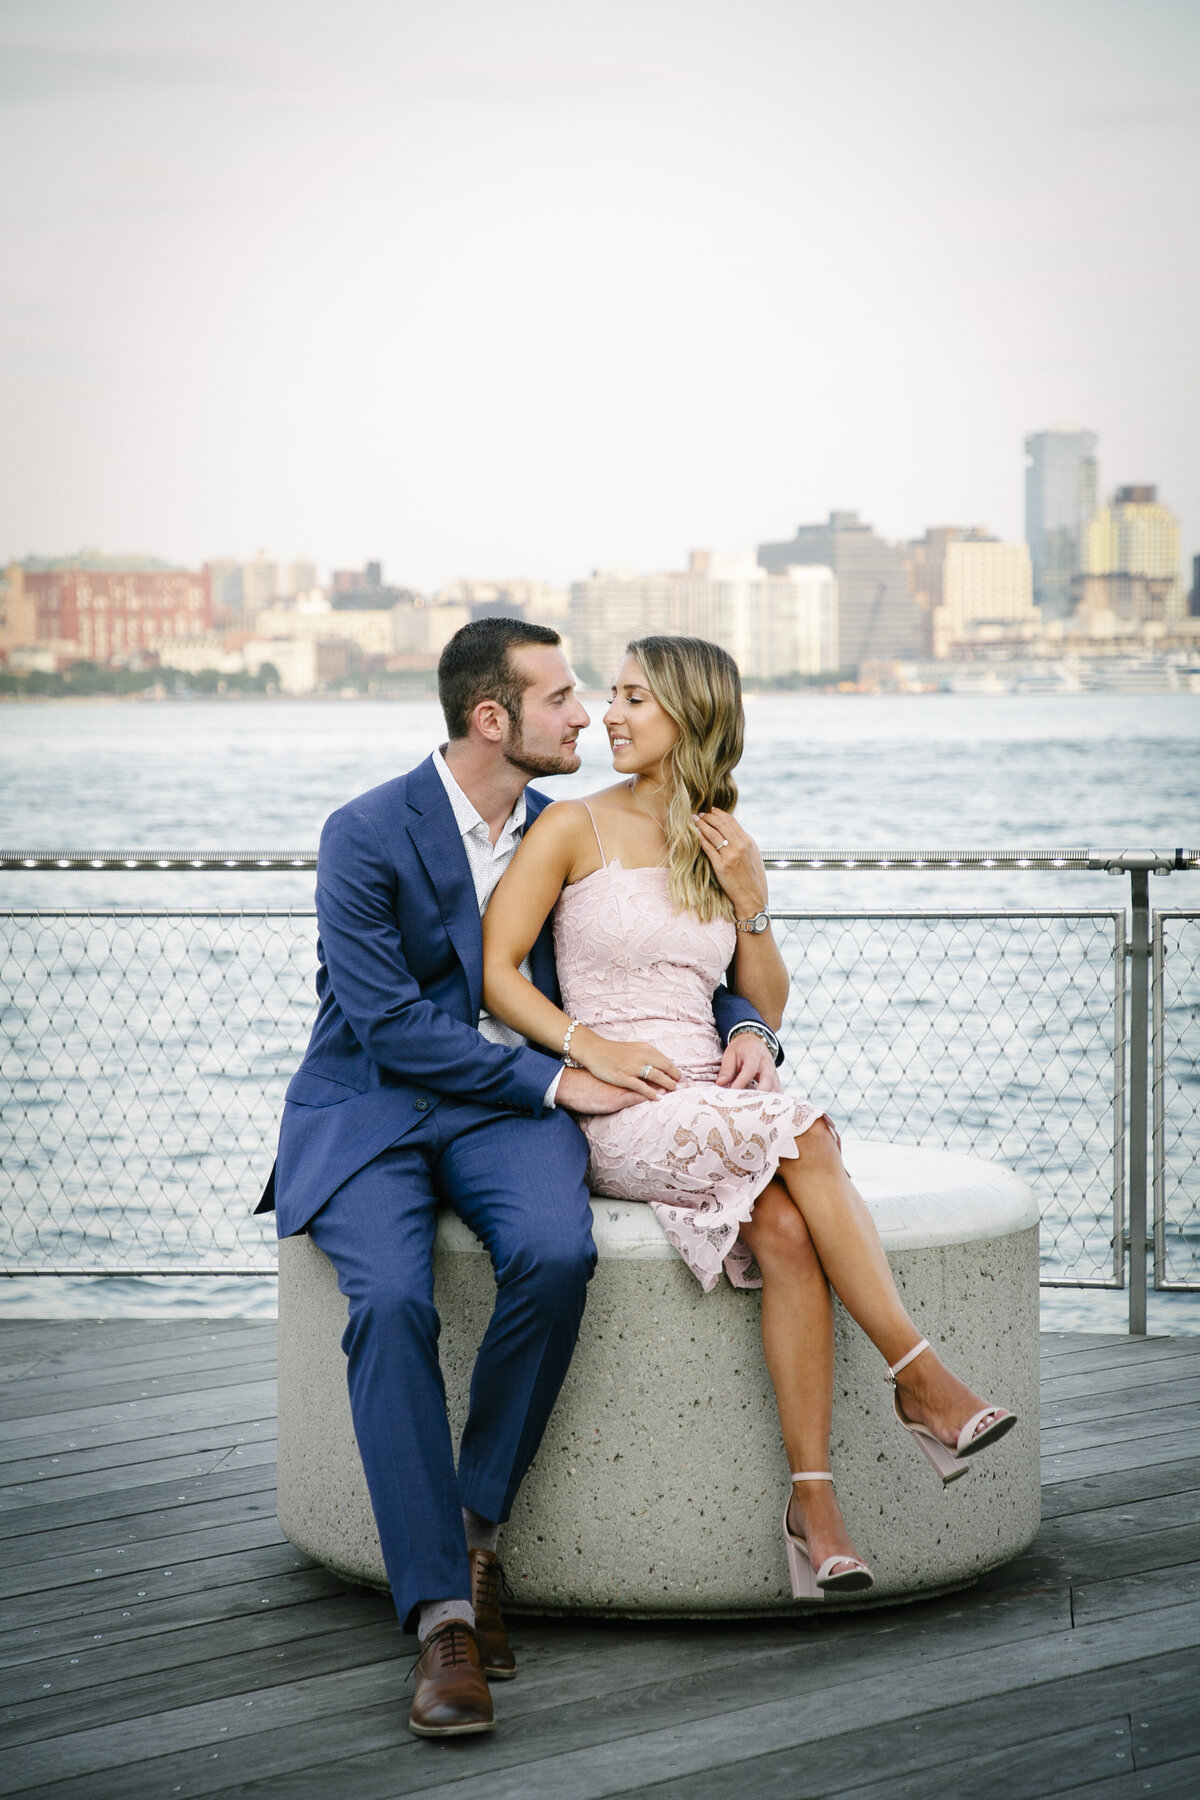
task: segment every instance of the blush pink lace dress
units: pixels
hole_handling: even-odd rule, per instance
[[[650,1042],[676,1062],[684,1077],[674,1092],[611,1115],[581,1119],[590,1149],[589,1184],[598,1195],[649,1202],[671,1242],[708,1293],[717,1285],[723,1267],[735,1287],[761,1286],[760,1272],[738,1232],[784,1157],[796,1157],[796,1139],[826,1113],[824,1107],[783,1093],[728,1089],[715,1085],[722,1049],[713,1022],[711,999],[733,956],[737,929],[728,919],[704,924],[693,914],[675,911],[665,868],[624,868],[614,860],[563,891],[554,914],[554,939],[563,1006],[570,1016],[610,1039]]]

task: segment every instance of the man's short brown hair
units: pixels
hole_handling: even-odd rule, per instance
[[[450,740],[467,737],[472,713],[481,702],[489,699],[504,708],[516,733],[520,731],[523,696],[527,684],[511,659],[511,650],[527,645],[560,646],[560,635],[549,627],[507,618],[476,619],[456,632],[446,644],[438,664],[438,692]]]

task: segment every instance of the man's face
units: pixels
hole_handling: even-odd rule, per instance
[[[547,645],[522,645],[510,651],[511,662],[519,677],[526,681],[520,722],[514,727],[510,720],[502,748],[507,761],[532,778],[574,772],[581,766],[576,742],[579,732],[590,723],[589,716],[575,695],[575,680],[562,649]]]

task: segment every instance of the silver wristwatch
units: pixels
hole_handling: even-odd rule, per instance
[[[770,925],[769,913],[761,911],[746,920],[735,920],[736,930],[754,934],[759,934],[767,930]]]
[[[777,1064],[782,1060],[782,1053],[778,1038],[765,1024],[747,1021],[734,1026],[729,1035],[728,1042],[732,1042],[737,1035],[755,1035],[766,1045]]]

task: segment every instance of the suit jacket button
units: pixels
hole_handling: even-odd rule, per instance
[[[414,1101],[415,1110],[422,1111],[428,1110],[429,1102],[427,1098],[419,1098]]]

